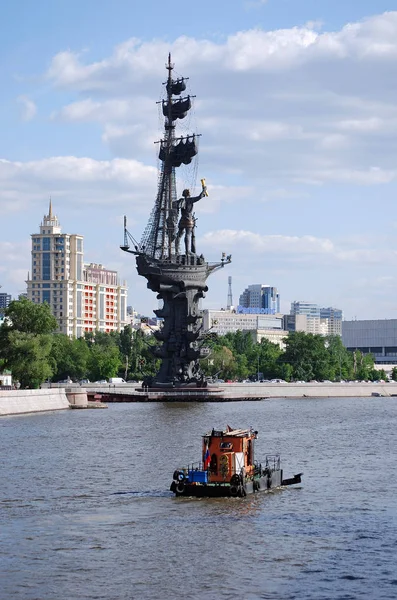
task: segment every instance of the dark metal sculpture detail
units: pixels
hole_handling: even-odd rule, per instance
[[[207,290],[206,280],[211,273],[231,262],[231,256],[222,255],[222,259],[216,263],[207,263],[202,255],[196,253],[195,231],[196,219],[193,210],[196,202],[208,195],[204,179],[201,180],[202,190],[198,196],[192,197],[188,189],[183,190],[181,199],[177,199],[175,169],[183,165],[189,164],[197,153],[197,135],[175,137],[176,121],[184,118],[191,107],[191,96],[177,98],[186,88],[186,78],[172,79],[173,66],[169,55],[167,67],[166,99],[162,101],[162,112],[165,118],[164,137],[160,142],[159,157],[161,164],[157,197],[141,241],[137,243],[127,230],[125,225],[123,250],[135,254],[138,273],[146,278],[148,288],[157,292],[157,298],[163,301],[163,307],[153,312],[164,320],[162,329],[154,334],[160,345],[154,349],[155,355],[161,359],[161,367],[154,380],[146,383],[154,387],[182,387],[187,385],[202,386],[206,383],[198,360],[207,355],[208,350],[203,347],[202,314],[198,303]],[[134,242],[134,250],[130,249],[128,238]]]

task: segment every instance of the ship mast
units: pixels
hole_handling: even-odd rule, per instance
[[[169,52],[168,59],[168,63],[166,67],[168,71],[168,76],[166,88],[167,90],[167,105],[168,109],[167,120],[165,124],[165,133],[166,145],[168,150],[167,154],[169,158],[174,138],[175,126],[172,121],[172,71],[174,66],[171,62],[171,55]],[[164,220],[167,225],[167,216],[170,218],[172,214],[173,188],[175,189],[175,178],[172,177],[173,174],[171,164],[164,164],[164,167],[167,172],[167,208],[166,215]],[[164,228],[163,233],[163,255],[165,255],[165,235],[167,232],[168,244],[168,257],[171,261],[172,253],[172,242],[173,230]]]
[[[175,170],[183,164],[188,165],[197,153],[196,134],[176,136],[176,122],[186,116],[191,107],[191,96],[181,96],[186,89],[185,77],[173,79],[173,66],[170,54],[166,66],[168,73],[164,98],[159,102],[165,119],[163,139],[158,142],[160,166],[157,196],[141,241],[137,243],[124,227],[124,243],[122,250],[136,254],[137,273],[147,279],[147,287],[157,293],[157,297],[164,304],[153,312],[162,320],[162,327],[153,335],[161,345],[152,347],[153,354],[162,361],[159,370],[154,377],[146,378],[146,385],[157,387],[205,386],[206,382],[200,366],[200,359],[208,355],[208,348],[203,347],[202,332],[202,312],[199,304],[208,289],[206,281],[210,274],[231,262],[231,255],[222,254],[220,262],[208,264],[203,255],[196,252],[194,229],[195,223],[193,208],[195,203],[207,195],[205,180],[201,179],[202,191],[198,196],[191,196],[189,188],[184,190],[181,198],[177,199]],[[129,239],[134,244],[134,250],[129,250]]]
[[[141,242],[141,247],[148,256],[160,260],[172,260],[176,254],[175,242],[177,223],[177,211],[175,207],[177,198],[175,169],[183,164],[187,165],[197,153],[196,138],[195,134],[180,137],[176,139],[175,132],[177,119],[184,119],[191,107],[191,96],[182,97],[181,95],[186,89],[186,78],[173,79],[172,74],[174,67],[169,53],[167,66],[168,74],[166,84],[166,98],[161,101],[162,113],[165,118],[163,139],[156,143],[160,144],[159,157],[161,164],[157,198]]]

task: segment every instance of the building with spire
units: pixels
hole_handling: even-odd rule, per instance
[[[86,332],[100,331],[104,332],[119,331],[127,324],[127,286],[119,282],[117,271],[106,270],[103,265],[94,263],[84,264],[83,235],[62,233],[59,221],[52,211],[52,203],[50,199],[48,215],[44,216],[39,234],[32,234],[31,271],[27,279],[27,297],[35,303],[48,303],[59,324],[59,331],[73,337],[81,337]]]

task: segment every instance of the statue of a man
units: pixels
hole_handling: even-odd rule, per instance
[[[176,248],[176,254],[179,254],[179,247],[181,236],[185,233],[184,243],[185,241],[185,253],[189,255],[189,252],[195,252],[195,248],[191,247],[192,232],[195,225],[195,220],[193,214],[194,203],[200,200],[203,196],[207,195],[205,185],[200,194],[195,197],[190,197],[190,189],[185,189],[182,194],[183,197],[176,202],[178,211],[180,209],[181,213],[181,217],[178,224],[178,231],[175,244]]]

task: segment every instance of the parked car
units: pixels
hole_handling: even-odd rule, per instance
[[[96,384],[106,384],[108,383],[106,379],[102,380],[100,380],[93,382]]]
[[[90,382],[90,380],[88,379],[82,379],[79,381],[80,385],[82,385],[89,384]]]

